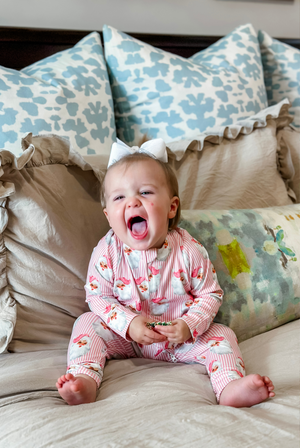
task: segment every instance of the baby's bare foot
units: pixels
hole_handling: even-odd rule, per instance
[[[223,390],[221,394],[219,404],[234,407],[250,407],[261,402],[270,397],[274,397],[275,393],[273,392],[274,388],[272,381],[266,376],[263,377],[258,374],[251,374],[241,378],[230,382]]]
[[[86,375],[79,375],[75,377],[69,373],[62,376],[57,380],[56,386],[60,394],[65,401],[70,405],[75,405],[94,402],[96,398],[97,388],[96,382],[90,377]]]

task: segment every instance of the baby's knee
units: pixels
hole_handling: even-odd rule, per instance
[[[90,320],[95,320],[100,319],[99,316],[92,312],[93,311],[89,311],[87,312],[82,314],[79,318]]]
[[[97,322],[102,321],[99,316],[92,312],[87,312],[85,313],[84,313],[77,318],[73,326],[73,330],[74,329],[79,326],[89,327],[96,323]]]
[[[224,336],[227,340],[238,342],[235,332],[229,327],[222,324],[212,323],[209,330],[215,335],[218,336]]]

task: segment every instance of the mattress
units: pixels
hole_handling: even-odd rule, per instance
[[[205,368],[198,364],[174,364],[144,359],[109,360],[105,368],[104,379],[95,403],[69,407],[60,397],[55,387],[56,378],[65,372],[66,354],[65,350],[47,350],[36,352],[2,354],[0,360],[1,371],[0,386],[1,426],[0,448],[65,447],[92,447],[97,446],[113,448],[118,447],[237,447],[241,448],[276,447],[299,448],[300,438],[299,338],[300,320],[297,320],[245,341],[240,344],[248,373],[257,373],[270,376],[275,384],[276,396],[250,408],[234,408],[217,405]]]

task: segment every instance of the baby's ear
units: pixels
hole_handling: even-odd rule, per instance
[[[171,200],[169,213],[168,218],[171,219],[175,217],[177,212],[177,210],[179,206],[179,198],[176,196],[174,196]]]
[[[104,208],[103,211],[107,219],[109,224],[110,224],[110,223],[107,211],[106,212],[106,208]]]

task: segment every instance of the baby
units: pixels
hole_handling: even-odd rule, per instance
[[[275,395],[273,383],[268,377],[257,374],[245,375],[244,364],[235,334],[229,327],[212,322],[222,302],[223,294],[205,248],[186,231],[177,227],[180,214],[180,203],[176,177],[167,163],[167,153],[165,144],[160,138],[144,143],[141,148],[129,148],[119,140],[113,144],[107,172],[103,183],[102,202],[111,230],[100,240],[91,257],[87,275],[86,298],[91,311],[80,316],[74,325],[68,352],[68,372],[59,378],[56,385],[61,396],[71,405],[94,402],[101,382],[106,359],[117,358],[143,357],[171,362],[198,363],[205,365],[214,391],[219,404],[236,407],[249,407]],[[149,325],[161,321],[168,321],[169,325]]]

